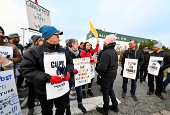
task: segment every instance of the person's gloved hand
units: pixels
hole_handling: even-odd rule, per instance
[[[73,69],[73,73],[76,74],[78,73],[78,70],[77,69]]]
[[[64,81],[68,81],[70,77],[70,73],[68,71],[67,74],[64,78]]]
[[[63,78],[59,76],[55,76],[55,75],[51,77],[50,82],[55,83],[61,83],[63,80]]]

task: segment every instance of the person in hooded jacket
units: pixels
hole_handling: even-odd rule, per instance
[[[146,82],[147,71],[149,58],[149,51],[148,47],[146,47],[144,48],[143,49],[144,63],[141,67],[140,70],[140,83],[144,82],[142,81]]]
[[[85,42],[83,48],[82,52],[80,54],[81,58],[85,58],[89,57],[90,59],[90,63],[97,63],[98,62],[97,59],[92,59],[92,55],[96,52],[98,51],[99,45],[99,40],[97,40],[96,48],[95,49],[91,49],[91,46],[89,42]],[[93,81],[93,80],[95,78],[91,79],[91,83],[88,83],[88,89],[87,93],[91,96],[93,97],[94,95],[91,89]],[[87,97],[86,93],[85,88],[86,85],[83,85],[82,87],[83,93],[83,97],[86,98]]]
[[[29,88],[28,91],[28,108],[29,110],[28,115],[33,115],[35,104],[34,105],[35,101],[35,88],[33,82],[28,79],[27,80],[27,84]],[[29,47],[28,48],[26,51],[26,52],[30,49],[36,46],[44,44],[43,43],[43,38],[41,36],[33,35],[31,38],[33,42],[33,44]]]
[[[163,57],[163,61],[165,62],[161,68],[160,68],[158,76],[156,76],[153,75],[148,73],[148,81],[149,91],[147,93],[148,95],[152,95],[154,92],[154,77],[155,77],[156,81],[156,87],[155,94],[160,98],[164,100],[166,99],[162,96],[161,92],[162,93],[163,86],[164,70],[170,67],[170,55],[162,50],[162,43],[156,43],[158,44],[154,45],[153,50],[154,48],[154,52],[153,52],[148,56]]]
[[[23,76],[31,81],[33,81],[35,88],[36,94],[40,102],[42,111],[42,115],[53,115],[53,104],[57,108],[55,112],[55,115],[64,115],[65,110],[66,106],[66,94],[60,97],[48,100],[47,101],[46,83],[61,83],[64,79],[64,81],[68,81],[70,77],[70,73],[73,72],[73,63],[72,59],[69,54],[66,50],[60,47],[59,42],[59,35],[61,35],[64,33],[54,28],[56,27],[45,25],[43,25],[39,30],[42,34],[43,39],[44,37],[43,45],[41,45],[34,47],[30,49],[25,53],[23,57],[23,61],[21,63],[21,69]],[[65,74],[64,77],[62,77],[55,75],[51,75],[47,73],[45,73],[44,60],[44,52],[48,52],[51,53],[56,52],[63,53],[65,54],[67,70],[66,76]]]
[[[134,79],[131,79],[131,95],[134,100],[134,101],[138,101],[138,99],[135,94],[136,93],[136,89],[137,85],[136,86],[137,80],[138,78],[139,80],[139,68],[143,65],[144,61],[144,59],[142,51],[136,47],[137,43],[137,41],[133,40],[132,39],[129,43],[129,49],[124,52],[122,59],[122,70],[121,75],[123,76],[124,66],[125,62],[125,58],[132,59],[137,59],[138,61],[137,73],[135,81]],[[122,87],[123,91],[122,94],[122,98],[125,98],[126,97],[127,89],[128,78],[123,77],[123,81]]]
[[[114,49],[116,45],[116,36],[114,35],[109,35],[105,38],[104,43],[103,53],[101,55],[100,62],[98,66],[95,69],[99,74],[101,77],[100,81],[101,89],[103,97],[103,99],[104,103],[103,108],[97,107],[96,110],[100,113],[105,115],[109,115],[108,114],[109,109],[110,109],[115,112],[118,112],[118,102],[117,102],[115,94],[113,90],[113,85],[115,78],[116,80],[118,65],[118,58],[117,51]],[[112,102],[112,106],[109,107],[109,95],[110,97]]]
[[[81,58],[80,55],[81,51],[79,50],[78,49],[79,44],[78,46],[78,40],[71,38],[73,39],[69,39],[68,44],[68,50],[67,50],[72,58],[72,59]],[[75,87],[77,95],[78,108],[84,113],[88,113],[87,112],[82,103],[82,86],[77,86],[79,87]],[[69,85],[70,83],[70,88],[71,90],[71,86],[75,86],[74,74],[76,74],[79,72],[75,69],[74,68],[73,73],[70,74]],[[67,105],[66,110],[66,115],[71,115],[70,106],[70,101],[69,96],[70,92],[67,93],[66,102]]]

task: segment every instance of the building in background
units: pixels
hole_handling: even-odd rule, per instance
[[[116,35],[117,39],[116,44],[117,44],[115,48],[118,52],[119,51],[127,49],[129,45],[128,45],[130,40],[132,39],[137,41],[139,46],[140,42],[145,40],[147,42],[149,40],[153,40],[151,41],[158,42],[155,40],[144,38],[138,37],[126,35],[115,33],[105,31],[99,30],[101,29],[96,29],[98,33],[98,37],[100,41],[100,47],[103,48],[103,43],[106,36],[112,34]],[[86,41],[91,43],[93,48],[95,48],[97,41],[95,37],[91,31],[89,31],[89,33],[79,41],[79,43],[82,42],[86,42]]]

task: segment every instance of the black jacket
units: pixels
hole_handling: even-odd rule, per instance
[[[51,76],[49,74],[45,73],[44,66],[44,52],[64,52],[66,56],[66,64],[68,68],[68,72],[72,73],[73,69],[73,63],[72,59],[69,54],[66,50],[60,47],[58,46],[60,45],[54,45],[47,43],[49,42],[44,41],[43,45],[41,45],[34,47],[30,49],[25,53],[23,57],[23,61],[21,63],[20,70],[21,68],[22,75],[26,78],[34,82],[36,93],[37,91],[37,96],[42,99],[46,99],[46,82],[50,82]]]
[[[80,55],[81,51],[79,49],[79,53],[76,57],[75,54],[72,53],[69,49],[68,47],[66,50],[67,51],[68,51],[72,59],[81,58]],[[70,72],[70,79],[69,80],[70,86],[75,85],[74,75],[73,71],[71,74]]]
[[[103,50],[103,52],[101,56],[99,65],[94,69],[99,73],[99,74],[101,77],[101,81],[107,82],[111,82],[110,83],[114,81],[116,79],[118,66],[118,56],[116,50],[114,48],[116,44],[117,43],[110,43],[112,44],[108,44],[108,46],[106,46]]]
[[[150,54],[149,56],[161,57],[165,58],[162,60],[165,61],[165,62],[162,68],[160,68],[160,71],[164,71],[166,69],[170,67],[170,55],[167,53],[163,51],[162,51],[158,53],[155,51],[151,53]],[[148,62],[149,64],[149,61]]]
[[[144,69],[147,69],[148,68],[149,56],[149,52],[145,53],[143,51],[144,61],[144,62],[142,66],[140,66]]]
[[[139,77],[139,68],[143,65],[144,61],[144,59],[142,51],[140,49],[136,48],[135,52],[137,53],[131,53],[133,52],[129,49],[124,52],[122,59],[122,69],[121,74],[123,77],[123,72],[124,68],[125,58],[134,59],[138,59],[138,66],[137,70],[138,68],[136,78],[137,80]]]

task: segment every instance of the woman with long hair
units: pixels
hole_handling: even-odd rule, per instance
[[[81,58],[85,58],[89,57],[90,59],[90,63],[97,63],[98,62],[97,59],[92,59],[92,55],[96,52],[98,51],[99,45],[99,40],[97,40],[96,48],[95,49],[91,49],[91,46],[89,42],[85,42],[83,48],[82,52],[80,54]],[[93,97],[94,95],[92,91],[91,90],[92,84],[94,77],[92,80],[91,78],[91,83],[88,83],[88,89],[87,93],[91,96]],[[82,86],[83,93],[83,97],[86,98],[87,97],[85,89],[85,85]]]

